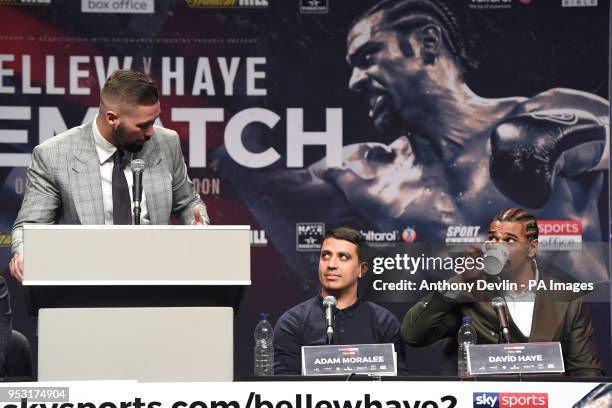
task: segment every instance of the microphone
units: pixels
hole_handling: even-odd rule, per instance
[[[506,307],[505,302],[501,297],[496,297],[492,299],[491,304],[492,307],[495,311],[501,328],[502,334],[503,339],[505,343],[510,343],[509,335],[508,322],[506,311]]]
[[[140,225],[140,216],[142,196],[142,178],[145,167],[145,162],[141,158],[132,160],[130,165],[133,177],[133,217],[134,225]]]
[[[334,319],[334,311],[336,304],[336,298],[333,296],[328,296],[323,299],[322,303],[325,310],[325,318],[327,326],[327,344],[329,345],[333,343]]]

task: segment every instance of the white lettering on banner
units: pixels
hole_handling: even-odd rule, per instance
[[[262,65],[266,63],[266,58],[262,57],[253,57],[251,58],[247,58],[247,95],[258,96],[263,96],[267,95],[267,90],[264,88],[256,88],[255,79],[266,79],[265,71],[256,71],[256,65]]]
[[[307,145],[322,145],[326,147],[326,165],[329,167],[340,166],[342,163],[342,108],[326,108],[326,130],[322,132],[308,132],[304,131],[304,120],[303,109],[293,108],[295,109],[287,109],[287,167],[299,168],[303,167],[303,148]]]
[[[81,95],[91,95],[93,82],[79,85],[79,79],[89,77],[91,70],[96,69],[97,91],[112,72],[119,68],[126,69],[132,68],[133,56],[124,56],[120,65],[118,56],[93,56],[93,67],[91,56],[75,55],[69,56],[67,61],[57,61],[54,55],[40,56],[34,58],[30,55],[0,54],[0,94],[14,94],[18,91],[14,85],[18,79],[15,75],[15,68],[21,64],[21,94],[35,94],[62,95],[66,94]],[[198,57],[191,89],[191,96],[199,96],[203,94],[210,96],[216,95],[215,79],[222,82],[225,96],[234,96],[236,79],[241,64],[246,64],[245,81],[241,81],[247,96],[267,96],[267,89],[262,87],[260,82],[266,79],[265,65],[267,61],[265,57],[249,57],[245,58],[235,57],[217,57],[214,70],[209,57]],[[161,57],[161,95],[184,95],[186,82],[185,73],[185,57]],[[38,66],[44,63],[45,69],[45,88],[32,85],[32,66]],[[145,73],[151,74],[152,57],[142,57],[142,63]],[[68,70],[61,71],[61,75],[68,75],[68,78],[58,78],[56,74],[56,65],[68,65]],[[63,87],[57,86],[58,83],[69,84],[69,92]]]
[[[175,70],[171,69],[171,57],[162,57],[162,95],[170,95],[171,85],[173,79],[175,82],[175,95],[184,95],[184,57],[175,57]]]
[[[89,63],[90,59],[88,56],[70,56],[69,61],[70,83],[70,94],[75,95],[90,95],[90,88],[88,87],[84,88],[79,86],[79,78],[87,78],[89,75],[89,71],[79,69],[79,65]]]
[[[206,122],[222,122],[224,118],[224,111],[220,108],[172,108],[171,112],[173,121],[189,123],[189,167],[202,168],[206,167]]]
[[[108,57],[108,64],[105,68],[104,62],[104,58],[101,56],[94,56],[94,61],[98,82],[99,84],[103,84],[113,71],[119,69],[118,57],[114,56]],[[130,69],[132,65],[132,56],[128,56],[123,59],[122,69]],[[146,67],[144,63],[146,58],[143,58],[143,65]]]
[[[39,94],[43,91],[40,87],[36,87],[32,86],[31,81],[31,60],[30,55],[22,55],[22,94]]]

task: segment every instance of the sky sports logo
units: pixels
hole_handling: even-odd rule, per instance
[[[477,393],[473,393],[473,408],[548,408],[548,393],[507,393],[485,392],[479,392]]]
[[[580,250],[582,242],[582,228],[581,221],[577,220],[538,220],[539,235],[538,239],[539,243],[539,249],[545,251],[563,251]]]

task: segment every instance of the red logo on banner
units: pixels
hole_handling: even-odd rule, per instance
[[[572,220],[538,220],[538,226],[540,235],[582,235],[582,227],[580,221]]]
[[[499,393],[499,408],[548,408],[548,397],[547,393]]]

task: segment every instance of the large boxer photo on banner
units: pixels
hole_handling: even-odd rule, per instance
[[[344,224],[385,232],[408,226],[415,230],[419,241],[443,242],[451,226],[480,226],[483,234],[489,216],[501,208],[513,206],[528,208],[540,220],[578,220],[582,225],[582,240],[589,242],[607,241],[607,210],[607,174],[609,166],[609,102],[602,97],[587,91],[562,87],[545,88],[536,93],[521,96],[520,85],[516,95],[479,96],[466,78],[466,71],[479,73],[479,62],[470,57],[464,37],[473,27],[461,27],[454,9],[464,14],[479,12],[468,8],[470,3],[433,0],[382,0],[361,11],[347,29],[345,58],[350,70],[348,87],[363,106],[352,115],[367,115],[377,130],[367,141],[343,146],[341,165],[330,165],[328,156],[303,169],[283,169],[258,175],[260,192],[272,199],[263,206],[252,200],[259,223],[272,230],[271,237],[280,246],[293,243],[294,222],[323,222],[329,226]],[[573,279],[600,282],[609,280],[603,252],[593,247],[585,248],[579,259],[570,259],[566,272]],[[518,70],[509,79],[519,85],[531,72]],[[501,47],[482,39],[471,47]],[[344,127],[348,128],[353,120],[344,110]],[[539,29],[555,30],[553,25]]]

